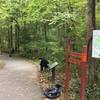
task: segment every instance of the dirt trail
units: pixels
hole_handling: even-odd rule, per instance
[[[21,59],[9,58],[8,56],[4,55],[0,55],[0,59],[3,60],[4,60],[5,64],[4,68],[1,70],[0,71],[0,100],[42,100],[42,93],[40,87],[38,85],[38,70],[36,66],[26,61]]]

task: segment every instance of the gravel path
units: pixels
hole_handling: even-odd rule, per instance
[[[42,100],[42,93],[40,88],[38,84],[38,70],[36,66],[24,60],[20,59],[9,58],[8,56],[0,55],[0,59],[4,60],[5,64],[4,68],[1,70],[0,71],[0,100]]]

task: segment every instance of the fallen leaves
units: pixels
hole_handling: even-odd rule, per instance
[[[39,75],[39,81],[40,79],[39,83],[40,81],[40,86],[42,89],[44,91],[49,88],[52,87],[53,83],[52,84],[50,73],[46,72],[40,72]],[[56,83],[62,83],[64,82],[60,82],[64,79],[62,78],[62,80],[59,79],[63,76],[61,75],[63,74],[59,75],[62,76],[59,78],[58,74],[57,76],[55,84]],[[59,98],[55,99],[52,100],[64,100],[63,97],[63,93]],[[43,95],[43,100],[51,100],[49,99],[44,96]]]

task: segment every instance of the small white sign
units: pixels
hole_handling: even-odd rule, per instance
[[[96,58],[100,58],[100,30],[94,30],[93,32],[93,36],[92,49],[92,57]]]
[[[58,64],[58,62],[54,62],[53,64],[49,65],[50,70],[51,69],[57,66]]]

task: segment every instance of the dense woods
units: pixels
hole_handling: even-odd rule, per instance
[[[0,8],[1,18],[0,17],[1,25],[1,34],[5,34],[2,38],[1,42],[3,51],[9,52],[9,53],[14,49],[15,51],[19,51],[23,56],[26,56],[31,58],[34,57],[43,56],[45,55],[49,57],[49,58],[54,57],[53,59],[60,58],[61,54],[62,56],[64,55],[63,53],[65,48],[66,40],[67,37],[70,36],[72,37],[74,42],[73,45],[77,42],[78,38],[83,41],[80,43],[80,47],[83,43],[84,44],[85,40],[84,42],[86,31],[86,10],[87,2],[85,1],[77,1],[79,0],[73,1],[68,1],[60,0],[62,1],[56,0],[51,1],[47,0],[42,0],[38,1],[26,0],[27,1],[21,0],[10,0],[8,1],[2,0],[0,4],[1,4],[1,10]],[[81,10],[84,13],[82,14],[81,15]],[[74,49],[78,47],[76,46],[74,46]],[[52,55],[48,55],[48,51],[50,54]],[[62,57],[63,59],[65,58],[63,57]]]
[[[89,46],[89,56],[91,56],[91,52],[92,34],[93,29],[100,29],[100,0],[48,0],[0,0],[0,48],[1,52],[9,53],[9,56],[12,56],[12,53],[14,53],[24,57],[29,58],[33,60],[37,59],[40,57],[44,57],[48,59],[52,62],[56,61],[59,62],[59,70],[64,69],[65,65],[66,39],[71,36],[72,42],[73,51],[81,51],[84,44]],[[91,98],[86,100],[96,100],[98,99],[93,99],[96,97],[98,98],[98,85],[100,77],[98,70],[100,66],[100,60],[96,59],[95,60],[90,57],[88,73],[90,78],[89,80],[93,81],[95,85],[94,87],[97,90],[93,93],[95,94],[94,98],[92,99],[89,93],[89,87],[87,93],[90,97]]]

